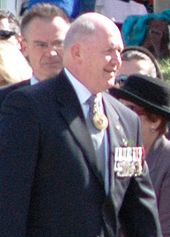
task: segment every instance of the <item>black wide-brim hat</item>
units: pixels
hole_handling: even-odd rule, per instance
[[[142,75],[138,74],[136,74],[128,77],[123,86],[119,88],[114,87],[110,89],[110,94],[115,97],[119,99],[120,98],[128,100],[133,102],[143,107],[151,112],[155,113],[164,117],[168,120],[170,120],[170,88],[169,84],[162,80]]]
[[[12,36],[16,34],[14,31],[2,30],[0,30],[0,39],[8,39]]]

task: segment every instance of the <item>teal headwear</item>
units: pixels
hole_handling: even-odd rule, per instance
[[[147,24],[149,20],[154,19],[161,20],[165,20],[170,23],[170,9],[167,9],[159,13],[151,13],[144,15],[140,16],[138,15],[128,16],[124,22],[122,26],[122,34],[124,42],[126,46],[130,46],[133,45],[133,46],[137,45],[141,45],[145,37],[147,30]]]

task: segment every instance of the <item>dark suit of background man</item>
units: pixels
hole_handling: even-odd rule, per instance
[[[103,106],[109,121],[109,125],[105,131],[105,163],[106,167],[102,176],[96,164],[98,161],[87,124],[88,118],[85,107],[86,99],[93,94],[104,91],[114,84],[115,73],[121,65],[120,52],[122,51],[123,45],[119,30],[111,20],[97,13],[87,13],[77,18],[73,23],[65,39],[63,59],[64,69],[57,77],[30,87],[23,88],[12,93],[3,103],[0,121],[0,178],[1,182],[0,189],[0,229],[2,237],[104,237],[117,237],[120,225],[127,237],[162,237],[156,206],[155,197],[148,174],[148,170],[144,161],[142,175],[129,177],[120,177],[114,170],[115,147],[122,147],[127,140],[133,142],[133,146],[141,146],[139,121],[136,115],[106,93],[102,93]]]

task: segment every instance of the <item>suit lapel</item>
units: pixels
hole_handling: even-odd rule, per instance
[[[113,188],[114,182],[114,163],[115,151],[115,147],[117,147],[124,146],[124,145],[127,140],[125,133],[123,128],[118,114],[111,103],[106,99],[104,95],[103,96],[104,106],[106,111],[105,111],[109,121],[108,133],[109,147],[109,186]]]
[[[64,74],[62,72],[61,76],[57,82],[59,86],[57,86],[57,99],[60,105],[60,111],[64,119],[67,124],[70,131],[75,141],[79,146],[82,151],[87,162],[94,173],[102,185],[104,183],[102,178],[98,170],[97,169],[95,162],[96,156],[91,139],[90,135],[88,131],[84,116],[78,99],[76,94],[72,86]]]
[[[103,97],[104,103],[107,117],[108,117],[109,122],[108,133],[109,140],[110,152],[112,154],[114,154],[115,147],[119,147],[124,145],[127,140],[125,133],[120,121],[118,113],[117,113],[112,104],[110,104],[108,100],[107,101],[104,95]]]

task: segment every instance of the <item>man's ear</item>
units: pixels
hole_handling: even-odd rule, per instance
[[[27,54],[28,56],[27,51],[27,42],[26,41],[23,37],[20,39],[21,51],[26,58],[27,58]]]
[[[157,118],[156,116],[155,121],[152,121],[151,128],[153,130],[157,130],[159,127],[161,123],[161,120],[158,116]]]
[[[19,49],[22,50],[21,44],[22,40],[22,38],[21,34],[19,34],[16,36],[17,44]]]
[[[71,48],[71,55],[73,59],[77,61],[81,61],[81,49],[80,44],[74,44]]]

